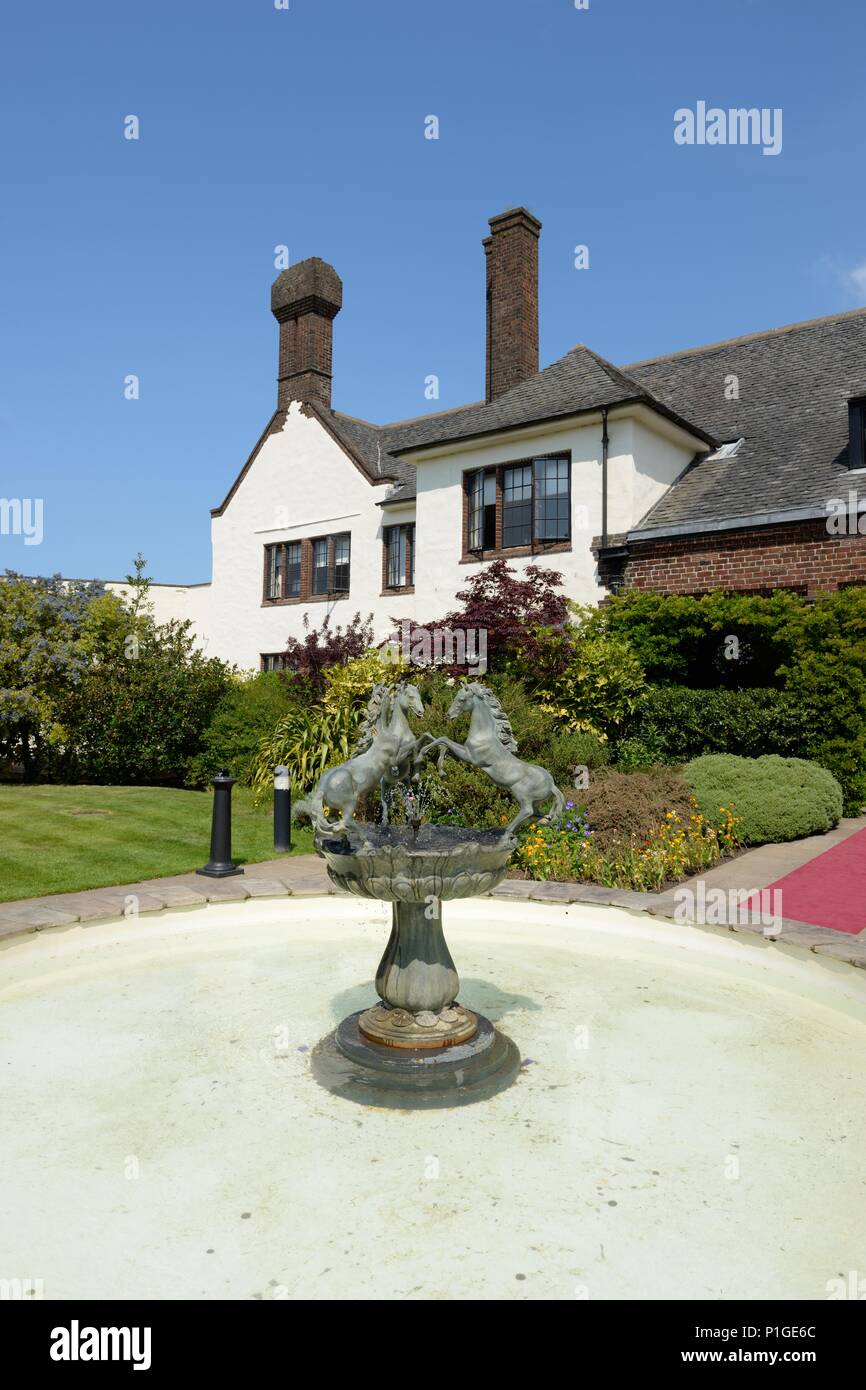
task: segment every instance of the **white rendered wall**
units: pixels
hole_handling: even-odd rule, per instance
[[[212,520],[213,580],[211,588],[208,653],[233,662],[245,669],[258,669],[261,654],[283,651],[289,636],[303,636],[303,617],[307,613],[311,627],[318,628],[329,614],[333,625],[346,625],[357,611],[364,617],[373,612],[376,636],[383,639],[391,631],[390,617],[414,617],[413,595],[382,596],[382,527],[414,517],[412,508],[383,508],[375,504],[385,497],[391,484],[372,485],[316,419],[305,415],[293,404],[281,432],[269,436],[222,515]],[[350,596],[324,602],[262,606],[264,545],[343,532],[351,533]]]
[[[602,530],[602,464],[601,417],[592,422],[481,444],[417,462],[416,597],[418,622],[434,618],[454,607],[455,594],[486,562],[461,563],[463,502],[462,482],[465,471],[562,451],[571,452],[572,549],[509,561],[520,572],[533,562],[561,573],[568,596],[581,603],[596,603],[606,592],[598,583],[591,542]],[[632,529],[692,458],[700,443],[662,422],[657,428],[653,415],[642,410],[635,414],[609,417],[608,494],[608,533],[612,535]]]

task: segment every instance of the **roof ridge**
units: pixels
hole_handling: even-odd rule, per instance
[[[393,421],[376,427],[385,430],[394,430],[409,425],[440,418],[485,405],[490,403],[482,400],[478,400],[436,412],[429,412]]]
[[[818,326],[826,323],[843,321],[866,314],[866,305],[857,308],[783,325],[770,329],[757,331],[735,337],[651,357],[626,364],[620,369],[627,372],[637,368],[682,357],[711,351]]]

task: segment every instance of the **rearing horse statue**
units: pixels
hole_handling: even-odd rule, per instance
[[[538,819],[541,825],[560,818],[565,807],[564,799],[549,772],[538,765],[525,762],[515,756],[517,745],[509,720],[492,690],[479,682],[469,682],[463,685],[448,710],[448,718],[453,719],[466,712],[472,713],[465,745],[458,744],[446,737],[435,738],[429,733],[422,734],[417,742],[416,763],[439,747],[438,772],[442,774],[445,755],[449,752],[456,758],[485,772],[495,784],[509,793],[519,804],[518,813],[503,832],[512,835],[522,824],[538,815],[538,807],[551,797],[555,800],[551,811]]]
[[[323,773],[310,797],[296,804],[296,812],[304,812],[309,815],[316,830],[323,835],[342,835],[359,828],[354,814],[359,798],[379,783],[384,798],[384,789],[407,775],[412,765],[417,742],[405,717],[406,710],[423,715],[423,704],[416,686],[401,684],[390,690],[380,685],[374,686],[356,752],[348,761]],[[325,807],[337,809],[341,814],[337,821],[331,822],[325,813]]]

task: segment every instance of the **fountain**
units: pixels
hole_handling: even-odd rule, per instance
[[[518,1049],[489,1020],[458,1001],[459,978],[443,932],[442,903],[488,893],[504,878],[520,824],[535,816],[543,823],[562,811],[562,798],[546,770],[520,760],[508,718],[490,688],[474,680],[459,688],[448,717],[472,716],[465,745],[427,733],[414,736],[406,713],[423,714],[420,694],[413,684],[374,688],[356,752],[347,762],[326,772],[309,800],[298,805],[314,822],[316,851],[324,858],[332,883],[348,894],[392,903],[392,931],[374,979],[380,1002],[345,1018],[313,1053],[313,1073],[326,1088],[362,1102],[397,1107],[463,1104],[489,1096],[512,1082],[521,1066]],[[416,787],[422,762],[436,749],[440,775],[448,754],[481,770],[519,802],[518,813],[502,832],[422,824]],[[359,799],[378,785],[382,796],[383,822],[377,826],[354,819]],[[401,786],[408,824],[389,825],[387,790]],[[551,816],[540,816],[539,807],[553,797]]]

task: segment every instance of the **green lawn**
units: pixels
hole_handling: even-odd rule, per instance
[[[205,864],[209,857],[212,794],[156,788],[37,785],[0,787],[0,901],[111,885],[191,871]],[[248,790],[233,788],[233,855],[240,864],[274,859],[271,805],[255,808]],[[311,828],[293,829],[293,853],[312,852]]]

